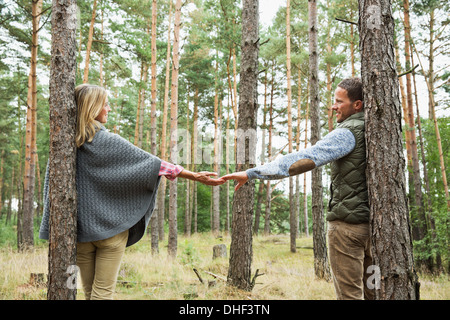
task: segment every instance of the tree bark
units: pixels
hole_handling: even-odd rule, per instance
[[[312,169],[312,205],[313,227],[313,232],[314,264],[315,274],[318,279],[324,279],[328,280],[331,276],[328,261],[326,242],[326,235],[324,221],[323,202],[322,167]],[[319,89],[318,68],[319,70],[318,60],[317,29],[317,7],[316,0],[309,0],[309,51],[310,87],[310,105],[311,127],[311,144],[314,145],[321,139],[320,126]]]
[[[50,123],[49,187],[50,215],[48,292],[46,297],[50,300],[76,300],[76,233],[77,221],[76,217],[77,199],[75,179],[76,167],[76,146],[75,142],[76,108],[74,97],[76,64],[76,29],[77,21],[75,0],[54,0],[52,6],[52,36],[49,107]]]
[[[359,0],[359,21],[361,64],[361,74],[363,86],[366,124],[367,167],[366,172],[369,198],[371,234],[373,262],[376,268],[375,273],[375,293],[376,299],[419,299],[419,284],[414,265],[408,206],[406,192],[404,172],[405,162],[403,154],[401,127],[401,110],[398,90],[399,86],[395,64],[394,43],[394,21],[391,10],[391,2],[387,0],[382,0],[377,3]]]
[[[254,165],[249,161],[254,155],[256,146],[252,145],[246,141],[242,141],[241,134],[248,131],[252,131],[256,133],[258,98],[257,94],[258,74],[259,34],[259,0],[244,0],[242,14],[242,34],[241,49],[242,47],[240,96],[239,103],[238,135],[237,140],[240,143],[245,143],[245,156],[244,163],[240,163],[236,162],[236,171],[242,171],[247,169]],[[233,204],[232,227],[232,234],[228,275],[227,283],[242,290],[252,290],[251,278],[252,246],[252,219],[254,203],[254,183],[252,180],[235,192]]]

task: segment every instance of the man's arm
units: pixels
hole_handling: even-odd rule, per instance
[[[313,146],[278,158],[274,161],[245,171],[223,176],[225,180],[235,179],[239,182],[235,189],[238,189],[249,180],[255,179],[274,180],[296,175],[303,173],[343,157],[350,153],[355,148],[355,138],[352,132],[347,129],[339,128],[334,130]]]

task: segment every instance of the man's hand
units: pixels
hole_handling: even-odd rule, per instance
[[[235,191],[236,191],[243,185],[248,181],[248,177],[246,172],[244,171],[240,171],[242,172],[238,172],[222,176],[221,179],[225,180],[224,181],[231,180],[235,180],[239,183],[235,186]]]
[[[222,184],[226,181],[222,178],[214,179],[209,176],[217,176],[217,173],[213,172],[209,172],[203,171],[202,172],[198,172],[194,173],[194,178],[193,180],[197,181],[206,185],[217,186]]]

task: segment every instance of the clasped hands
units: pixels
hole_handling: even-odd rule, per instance
[[[202,183],[206,185],[217,186],[222,184],[229,180],[235,180],[239,183],[235,187],[235,191],[236,191],[249,180],[246,172],[244,171],[228,174],[223,176],[219,178],[210,178],[213,176],[217,176],[217,173],[213,172],[201,171],[203,172],[194,173],[194,180]]]

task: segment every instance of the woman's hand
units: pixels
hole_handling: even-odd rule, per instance
[[[215,179],[211,178],[211,176],[217,176],[218,174],[214,172],[209,172],[205,171],[199,172],[192,172],[188,170],[184,169],[185,170],[182,170],[178,176],[179,177],[188,179],[199,182],[206,185],[215,186],[223,184],[225,180],[221,178]]]
[[[210,177],[213,176],[217,176],[218,174],[214,172],[210,172],[202,171],[203,172],[198,172],[194,173],[194,180],[204,184],[207,185],[215,186],[223,184],[226,181],[222,178],[214,179]]]

